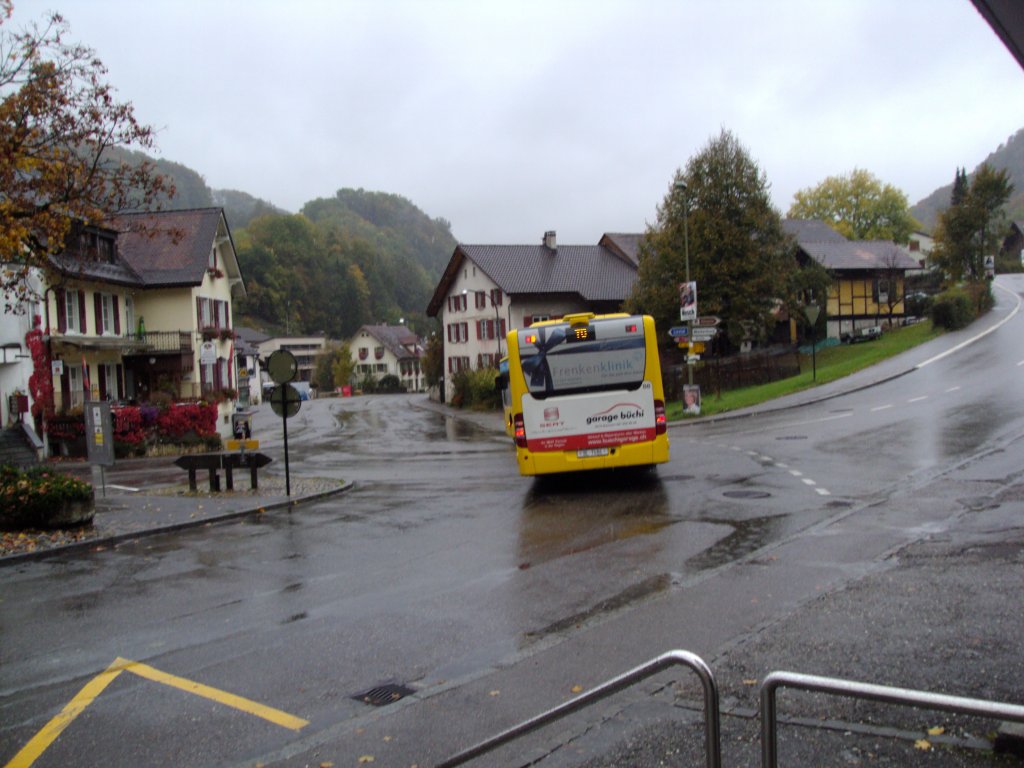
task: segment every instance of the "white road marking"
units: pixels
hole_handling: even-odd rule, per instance
[[[912,398],[907,401],[909,403],[913,403],[921,401],[928,399],[928,395],[923,395],[925,396],[920,396]]]
[[[885,410],[894,407],[892,404],[885,404],[887,405],[878,406],[871,409],[872,412],[876,412]]]
[[[820,488],[815,488],[815,490],[818,494],[823,496],[827,496],[831,495],[829,491],[823,488],[818,487]]]

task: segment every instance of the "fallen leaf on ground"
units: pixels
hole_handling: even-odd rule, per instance
[[[930,751],[932,747],[931,743],[925,739],[920,739],[915,741],[914,745],[916,749],[923,751]]]
[[[935,736],[941,735],[945,733],[945,728],[941,726],[937,726],[928,729],[927,731],[928,735]]]
[[[572,687],[571,690],[572,693],[578,693],[582,692],[583,688],[583,687],[577,684]]]

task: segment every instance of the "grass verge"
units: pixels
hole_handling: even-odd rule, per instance
[[[816,379],[812,378],[812,355],[801,355],[801,373],[796,376],[762,385],[747,387],[718,394],[702,393],[701,416],[714,415],[755,405],[789,394],[825,384],[844,377],[908,350],[942,334],[942,330],[933,328],[931,321],[927,320],[916,324],[888,331],[878,340],[850,345],[840,345],[818,350],[816,357]],[[684,419],[681,402],[667,403],[667,416],[670,421]]]

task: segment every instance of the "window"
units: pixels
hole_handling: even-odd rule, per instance
[[[504,338],[505,332],[505,320],[498,321],[498,320],[489,319],[477,321],[477,339],[482,340],[491,340]]]
[[[69,391],[64,393],[67,399],[66,406],[70,408],[80,407],[84,405],[85,396],[84,393],[84,385],[82,375],[82,368],[79,366],[70,366],[65,361],[65,368],[67,372],[67,379],[69,386]]]
[[[491,301],[494,306],[502,306],[502,292],[500,288],[495,288],[490,291],[490,297]]]
[[[110,399],[118,399],[120,396],[117,384],[116,365],[104,363],[97,366],[99,396],[101,400]]]
[[[120,320],[118,314],[117,297],[110,294],[95,293],[95,302],[96,335],[115,335],[120,333]]]
[[[487,294],[483,291],[476,291],[474,295],[475,295],[475,309],[487,309]]]
[[[211,250],[208,265],[209,269],[217,269],[217,256],[216,245]]]
[[[469,340],[468,329],[468,322],[463,322],[461,323],[452,323],[447,326],[448,341],[455,343],[467,342]]]
[[[71,333],[82,333],[83,329],[81,321],[79,295],[78,291],[69,290],[64,292],[64,315],[66,323],[65,328],[66,332]]]

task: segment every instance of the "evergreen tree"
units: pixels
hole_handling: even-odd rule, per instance
[[[935,235],[935,247],[933,258],[953,282],[963,279],[980,280],[984,275],[984,256],[997,254],[1001,240],[1003,207],[1014,190],[1006,170],[995,170],[986,163],[978,168],[970,182],[958,171],[953,198],[959,197],[959,201],[940,213]]]

